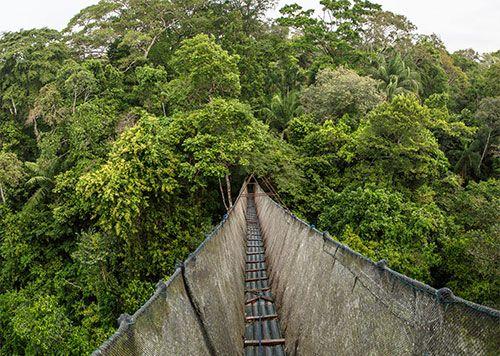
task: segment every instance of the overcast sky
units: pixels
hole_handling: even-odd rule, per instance
[[[500,0],[375,0],[374,2],[381,3],[385,9],[407,16],[418,28],[420,33],[437,33],[445,43],[450,51],[467,48],[473,48],[480,52],[490,52],[500,49]],[[0,0],[0,32],[39,27],[64,28],[71,17],[84,7],[98,2],[98,0]],[[319,8],[319,0],[298,0],[292,1],[280,0],[280,4],[297,2],[306,8]]]
[[[414,24],[418,27],[418,33],[429,34],[436,33],[445,43],[448,49],[452,52],[459,49],[473,48],[480,52],[492,52],[500,49],[500,0],[379,0],[370,0],[382,5],[383,9],[404,15]],[[292,3],[296,2],[306,8],[320,8],[318,0],[298,0],[294,1],[280,0],[280,4]]]

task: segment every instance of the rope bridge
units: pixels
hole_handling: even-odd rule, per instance
[[[405,355],[494,355],[500,352],[500,311],[459,299],[447,287],[438,290],[389,269],[384,261],[375,263],[338,242],[299,219],[273,200],[252,177],[243,185],[235,205],[201,245],[175,272],[167,282],[159,281],[155,294],[132,316],[122,314],[118,331],[96,351],[94,355],[353,355],[363,354],[384,355],[392,354]],[[271,191],[273,197],[280,197]]]

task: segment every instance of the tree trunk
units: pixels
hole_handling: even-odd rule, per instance
[[[487,140],[485,146],[480,160],[478,166],[477,171],[478,169],[478,173],[480,173],[480,168],[485,156],[489,143],[492,131],[491,129],[488,134]]]
[[[13,98],[11,98],[11,102],[13,107],[14,113],[14,114],[17,118],[17,107]]]
[[[228,200],[229,204],[229,208],[231,209],[233,205],[231,195],[232,197],[231,191],[231,187],[230,176],[228,173],[225,178],[226,179],[227,193]]]
[[[226,202],[225,195],[222,185],[220,178],[219,179],[219,186],[223,202],[224,206],[227,212],[228,209],[229,210]]]
[[[144,54],[144,59],[147,59],[149,55],[149,53],[157,41],[159,35],[155,35],[152,39],[148,46],[147,47]]]
[[[6,200],[4,194],[3,188],[1,184],[0,185],[0,194],[3,204],[7,203],[6,202]]]
[[[39,142],[40,138],[40,134],[37,127],[37,120],[36,116],[33,120],[33,126],[35,137],[37,142]]]

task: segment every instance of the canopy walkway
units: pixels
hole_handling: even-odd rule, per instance
[[[245,317],[246,325],[244,345],[245,347],[245,355],[251,356],[262,355],[274,355],[278,356],[285,355],[283,347],[285,343],[281,333],[276,307],[274,303],[267,273],[265,245],[261,235],[260,226],[254,203],[253,197],[249,197],[246,211],[247,233],[246,245],[247,244],[245,267]]]
[[[390,270],[384,261],[375,263],[332,239],[296,217],[271,199],[253,179],[244,184],[235,205],[201,245],[175,272],[167,282],[159,281],[155,295],[132,316],[122,314],[118,331],[96,351],[95,355],[383,355],[496,355],[500,349],[500,312],[456,297],[446,288],[438,290]]]

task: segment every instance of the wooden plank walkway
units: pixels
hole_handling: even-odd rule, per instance
[[[284,347],[285,341],[282,335],[280,326],[279,319],[268,279],[265,255],[265,245],[261,235],[260,226],[256,212],[253,195],[249,194],[246,214],[247,224],[247,236],[245,282],[245,319],[246,325],[244,339],[244,352],[245,356],[281,356],[285,355]]]

